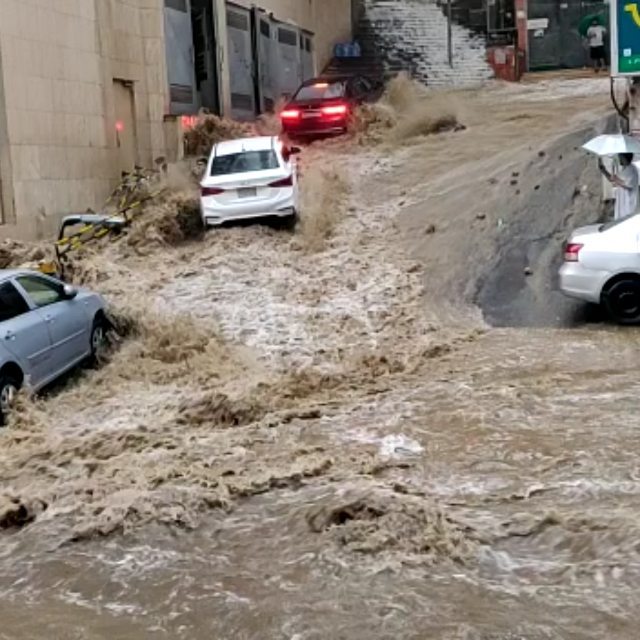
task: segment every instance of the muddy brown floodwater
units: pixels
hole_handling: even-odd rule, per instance
[[[1,437],[0,456],[0,638],[48,639],[331,639],[510,640],[629,639],[637,637],[640,569],[640,426],[638,419],[640,333],[606,324],[581,324],[554,289],[555,258],[568,228],[601,216],[594,166],[576,149],[583,136],[607,125],[607,84],[601,81],[557,82],[518,87],[499,86],[444,96],[467,130],[404,141],[357,145],[346,141],[311,148],[304,154],[306,218],[295,234],[251,225],[214,231],[199,241],[141,251],[124,241],[87,260],[82,279],[103,291],[121,313],[134,320],[135,330],[100,369],[79,374],[38,401],[26,403]]]

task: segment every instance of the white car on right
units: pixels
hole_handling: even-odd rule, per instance
[[[640,324],[640,213],[620,220],[578,228],[572,233],[565,248],[564,263],[559,272],[559,281],[560,289],[565,295],[585,301],[603,305],[612,319],[619,324]]]

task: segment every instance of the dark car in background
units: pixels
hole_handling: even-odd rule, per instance
[[[356,107],[364,102],[373,101],[380,95],[382,85],[362,76],[346,76],[342,77],[316,78],[304,83],[296,92],[280,114],[283,132],[293,138],[316,137],[330,135],[338,135],[347,132],[350,120]]]

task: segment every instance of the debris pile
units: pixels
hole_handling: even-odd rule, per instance
[[[377,554],[389,551],[404,552],[408,559],[431,563],[445,559],[461,562],[472,556],[475,551],[475,542],[463,528],[452,520],[436,503],[421,496],[406,495],[402,492],[380,489],[362,496],[345,497],[330,503],[313,508],[307,515],[307,522],[311,532],[330,535],[338,545],[351,552],[366,554]]]
[[[198,195],[195,190],[166,191],[155,198],[150,199],[146,204],[142,215],[134,224],[126,237],[127,244],[142,253],[160,245],[176,245],[188,240],[199,238],[204,231],[200,213]]]
[[[14,268],[26,266],[33,263],[36,264],[47,257],[47,251],[42,244],[30,243],[25,243],[13,240],[4,240],[0,242],[0,269]]]
[[[219,142],[253,135],[254,131],[252,125],[213,115],[206,114],[199,117],[197,123],[185,133],[185,152],[187,156],[204,156],[208,155],[214,145]]]

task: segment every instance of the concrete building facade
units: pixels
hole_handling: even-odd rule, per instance
[[[183,113],[195,113],[203,105],[194,101],[186,111],[172,108],[172,94],[168,77],[173,60],[167,40],[167,11],[175,7],[192,7],[189,0],[0,0],[0,237],[27,238],[45,237],[52,234],[62,216],[92,208],[97,211],[122,173],[137,164],[151,167],[158,156],[171,157],[177,153]],[[320,70],[329,59],[334,42],[350,37],[351,0],[260,0],[260,8],[284,23],[292,23],[314,35],[313,67]],[[243,0],[231,3],[220,0],[190,0],[205,10],[206,22],[217,86],[210,92],[219,112],[230,113],[233,53],[226,20],[229,10],[250,8],[250,3]],[[197,15],[190,14],[191,38],[197,32]],[[181,43],[192,55],[195,41]]]

